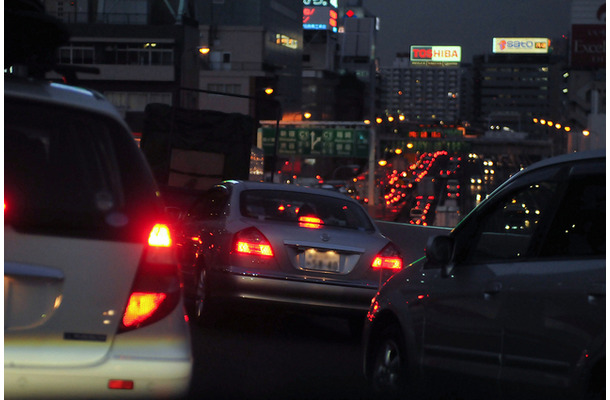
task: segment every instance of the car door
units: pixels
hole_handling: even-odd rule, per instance
[[[503,349],[503,362],[501,375],[502,389],[505,398],[573,398],[582,396],[587,376],[583,373],[595,362],[605,343],[605,162],[595,162],[573,167],[564,176],[569,177],[561,191],[564,195],[555,197],[557,208],[548,224],[547,233],[536,252],[537,256],[520,266],[520,276],[511,292],[504,315],[505,337]]]
[[[440,272],[434,271],[425,307],[424,365],[434,387],[440,387],[449,394],[474,398],[496,398],[498,394],[498,379],[501,369],[501,354],[504,334],[503,314],[518,279],[521,266],[530,256],[531,245],[537,236],[538,228],[537,221],[550,202],[557,185],[552,183],[545,187],[535,187],[526,182],[506,189],[464,221],[454,233],[455,246],[454,265],[448,277],[439,277]],[[539,210],[530,214],[530,210]]]

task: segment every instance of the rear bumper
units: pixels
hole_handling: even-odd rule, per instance
[[[168,316],[154,324],[114,336],[108,353],[102,357],[79,362],[68,355],[87,348],[87,342],[51,341],[54,353],[49,356],[46,365],[32,363],[25,354],[18,354],[18,346],[13,346],[13,341],[5,342],[4,387],[5,398],[56,399],[86,398],[91,399],[131,398],[154,399],[177,399],[185,396],[188,392],[192,375],[193,357],[189,325],[185,322],[184,308],[181,304]],[[109,389],[109,380],[133,381],[133,389]],[[12,355],[7,358],[7,348]],[[32,347],[36,347],[38,343],[32,343]]]
[[[119,398],[176,399],[187,394],[190,382],[192,367],[192,359],[178,360],[162,360],[147,358],[139,359],[111,359],[101,364],[95,366],[82,368],[17,368],[4,366],[4,392],[5,398],[22,398],[59,399],[80,398],[103,399]],[[133,389],[108,389],[109,379],[120,379],[133,381]],[[151,374],[151,371],[158,371],[158,374]]]
[[[227,267],[221,270],[211,269],[209,273],[210,293],[212,299],[237,300],[250,300],[270,302],[285,305],[322,309],[339,313],[366,313],[379,286],[378,282],[340,280],[333,277],[323,277],[289,276],[270,273],[266,274],[236,267]]]

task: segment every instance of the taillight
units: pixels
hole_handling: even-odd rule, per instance
[[[400,252],[396,246],[391,243],[385,246],[383,250],[375,257],[371,266],[374,269],[387,269],[396,271],[402,269],[403,265],[403,261]]]
[[[180,282],[178,264],[171,238],[170,230],[166,224],[156,224],[152,229],[148,239],[148,245],[144,251],[131,291],[123,316],[119,332],[123,332],[139,328],[155,322],[165,317],[173,311],[180,301]]]
[[[311,216],[300,216],[299,219],[299,226],[302,227],[307,228],[316,229],[320,228],[323,224],[323,222],[320,218]]]
[[[164,224],[156,224],[153,228],[149,236],[148,242],[149,246],[154,247],[170,247],[172,243],[171,237],[170,230],[168,226]]]
[[[246,255],[254,255],[266,257],[273,257],[274,254],[271,246],[269,242],[266,238],[258,229],[252,227],[243,230],[235,234],[233,249],[235,253]]]

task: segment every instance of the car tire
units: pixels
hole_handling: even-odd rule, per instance
[[[206,268],[202,267],[199,272],[195,289],[195,297],[193,300],[193,317],[197,324],[204,325],[212,320],[212,307],[209,296],[208,279],[208,273]]]
[[[378,337],[372,352],[372,362],[370,374],[372,390],[376,399],[401,399],[406,398],[407,378],[407,360],[406,347],[400,329],[394,324],[383,329]]]

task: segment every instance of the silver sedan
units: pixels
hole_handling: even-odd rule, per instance
[[[183,222],[184,235],[182,256],[186,293],[193,300],[194,318],[205,320],[205,315],[216,303],[231,300],[246,300],[337,312],[346,316],[352,321],[362,320],[376,292],[384,281],[403,267],[403,261],[398,247],[382,234],[364,208],[354,200],[340,193],[291,185],[240,181],[227,181],[210,189],[197,200]]]

